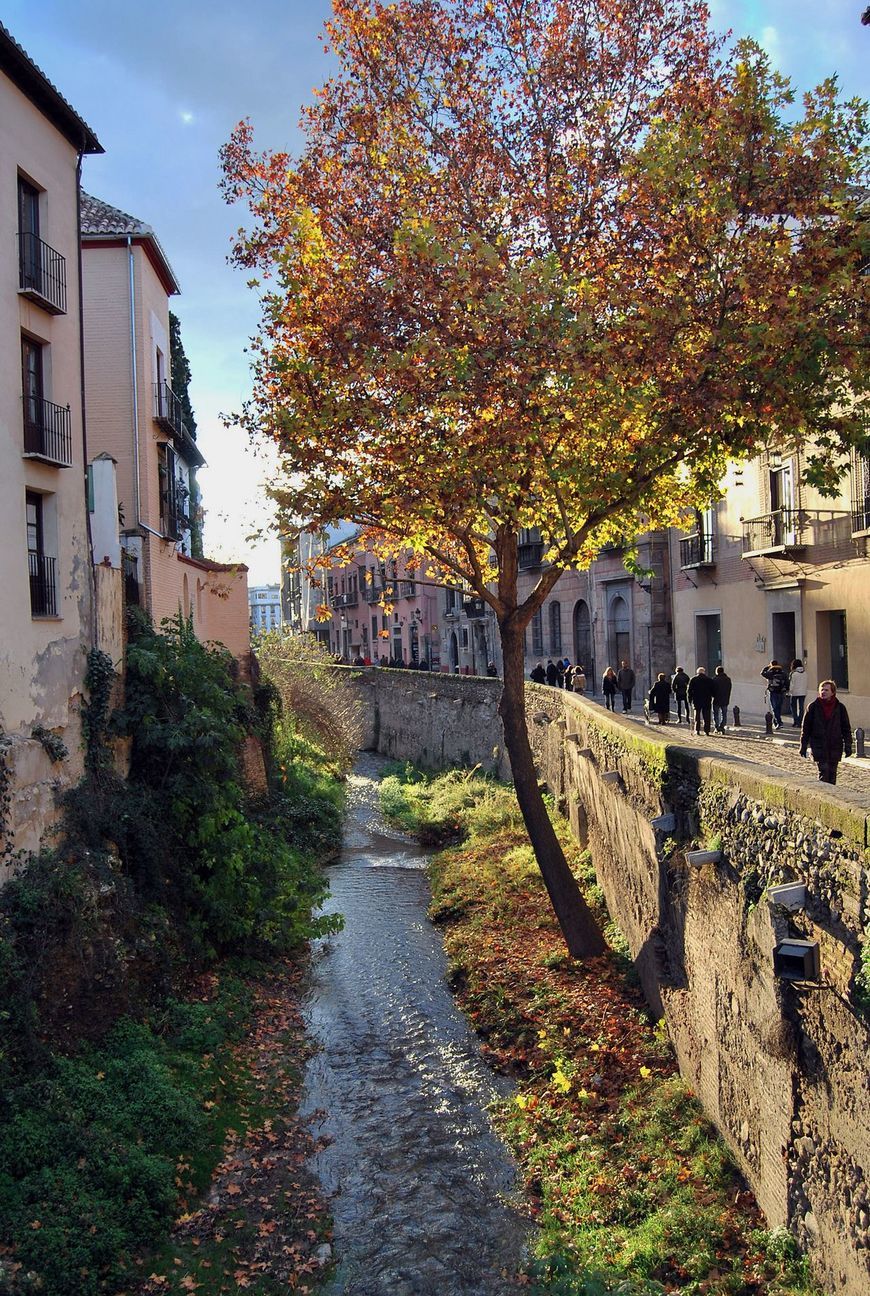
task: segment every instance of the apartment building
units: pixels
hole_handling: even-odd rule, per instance
[[[85,487],[86,460],[83,411],[78,242],[79,175],[83,156],[104,151],[94,133],[4,28],[0,25],[0,226],[6,233],[0,245],[0,506],[5,542],[0,548],[0,739],[10,803],[0,827],[6,849],[33,849],[54,816],[56,789],[76,780],[81,770],[79,708],[86,653],[93,640],[93,602]],[[62,741],[69,755],[57,760],[59,749],[46,735]]]
[[[119,524],[126,601],[146,608],[155,624],[180,613],[192,620],[198,638],[222,642],[237,658],[246,661],[250,651],[247,568],[193,557],[190,516],[195,471],[206,462],[183,419],[181,401],[172,386],[168,303],[181,289],[153,227],[91,195],[82,194],[81,212],[86,390],[88,394],[90,452],[109,456],[116,464]]]
[[[648,691],[659,670],[671,674],[674,668],[674,643],[671,604],[671,573],[668,534],[663,531],[644,534],[638,541],[638,567],[648,574],[636,577],[625,569],[623,548],[616,546],[604,548],[586,571],[564,571],[527,629],[525,639],[526,675],[540,661],[566,657],[584,667],[588,694],[600,694],[601,678],[608,665],[616,669],[626,659],[637,673],[636,696]],[[539,578],[545,549],[537,529],[521,532],[518,552],[520,601],[525,598]]]
[[[330,652],[347,662],[361,660],[369,664],[399,663],[436,670],[442,669],[441,637],[438,619],[439,588],[427,580],[425,563],[416,565],[410,552],[384,559],[357,543],[358,531],[325,551],[332,561],[325,569],[318,602],[331,610],[331,620],[325,624]]]
[[[254,634],[281,628],[282,622],[281,587],[277,584],[249,587],[248,593],[251,629]]]
[[[812,692],[819,679],[834,678],[854,726],[870,726],[870,458],[855,454],[850,474],[837,498],[825,498],[803,480],[806,450],[785,444],[743,465],[731,467],[722,483],[722,497],[712,506],[699,508],[692,531],[672,534],[670,545],[674,582],[673,606],[677,656],[688,670],[703,664],[709,670],[721,661],[734,682],[732,701],[749,713],[763,713],[767,704],[761,671],[773,657],[787,666],[796,657],[804,662]]]

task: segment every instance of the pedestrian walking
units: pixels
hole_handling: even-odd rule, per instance
[[[556,670],[556,685],[560,688],[564,688],[565,678],[565,669],[562,659],[557,659],[555,664]]]
[[[615,698],[617,690],[617,677],[613,668],[608,667],[605,672],[602,681],[602,691],[604,695],[606,708],[611,711],[615,711]]]
[[[546,679],[546,683],[553,687],[557,686],[558,674],[556,666],[552,659],[548,659],[545,672]]]
[[[727,710],[732,690],[732,681],[725,671],[723,665],[717,665],[712,682],[713,686],[713,720],[717,732],[724,734],[727,722]]]
[[[578,663],[572,668],[572,685],[573,691],[580,694],[584,694],[586,689],[586,677],[582,665]]]
[[[793,720],[793,726],[797,727],[802,723],[805,707],[808,683],[805,669],[801,659],[794,659],[791,664],[789,675],[789,681],[788,690],[790,698],[790,704]]]
[[[536,666],[530,671],[530,679],[534,682],[542,684],[546,683],[546,674],[544,666],[542,662],[538,662]]]
[[[707,675],[704,667],[698,667],[695,675],[689,681],[687,692],[688,702],[692,705],[694,713],[694,731],[700,735],[702,722],[705,734],[709,735],[711,731],[711,714],[713,695],[713,682]]]
[[[636,675],[627,660],[623,660],[617,676],[617,686],[622,694],[623,712],[627,713],[631,711]]]
[[[686,722],[690,724],[690,716],[687,692],[690,680],[688,675],[682,667],[678,666],[672,680],[672,688],[677,710],[677,724],[681,721],[683,709],[685,711]]]
[[[762,670],[761,675],[766,679],[770,710],[773,716],[774,728],[779,729],[782,725],[782,709],[788,689],[788,675],[781,665],[776,659],[772,659],[768,666]]]
[[[656,712],[660,726],[669,723],[671,688],[670,682],[664,673],[659,673],[656,680],[649,692],[648,699],[650,711]]]
[[[850,757],[852,750],[852,732],[847,710],[837,697],[837,686],[833,680],[825,680],[818,685],[818,696],[806,709],[801,730],[800,745],[800,756],[806,757],[808,747],[812,752],[812,757],[818,766],[819,780],[831,784],[837,784],[837,767],[844,754]]]

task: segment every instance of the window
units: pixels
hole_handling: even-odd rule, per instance
[[[45,553],[45,522],[43,497],[35,492],[26,492],[26,522],[31,610],[32,617],[57,616],[57,605],[55,571],[55,559]]]
[[[159,499],[160,511],[160,529],[166,537],[177,541],[180,537],[178,498],[178,489],[175,452],[171,446],[165,443],[158,446]]]
[[[62,314],[66,312],[65,258],[40,238],[40,191],[23,177],[18,176],[18,237],[19,259],[19,290],[52,314]]]
[[[72,459],[71,413],[69,407],[63,408],[46,399],[48,347],[33,338],[22,336],[21,345],[24,453],[59,466],[71,466]]]
[[[861,454],[856,452],[853,459],[852,472],[852,528],[854,532],[870,530],[870,454]]]
[[[532,655],[538,657],[542,657],[544,652],[543,633],[543,621],[541,609],[533,614],[532,623]]]
[[[39,191],[20,175],[18,181],[19,257],[20,285],[21,289],[32,289],[38,292],[42,291],[39,254],[40,233],[39,214]]]
[[[549,606],[550,630],[550,647],[551,657],[562,656],[561,612],[560,602],[556,601],[552,601]]]

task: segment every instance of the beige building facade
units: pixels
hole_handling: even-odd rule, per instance
[[[94,639],[94,606],[85,493],[86,458],[82,390],[78,240],[79,177],[82,155],[103,152],[95,135],[7,32],[0,26],[0,227],[5,233],[0,245],[0,506],[6,542],[0,549],[0,737],[9,803],[4,813],[2,845],[7,851],[34,848],[55,814],[56,791],[76,779],[81,771],[79,709],[86,654]],[[63,742],[69,755],[53,758],[45,734]]]
[[[768,707],[761,670],[774,658],[787,667],[794,658],[804,662],[811,696],[820,680],[833,678],[854,726],[870,727],[870,465],[866,456],[856,456],[838,498],[825,498],[803,481],[805,451],[785,445],[741,466],[732,466],[721,484],[722,496],[713,506],[698,512],[694,529],[670,536],[671,565],[675,573],[673,599],[676,654],[687,671],[704,664],[709,670],[721,662],[734,682],[732,702],[751,714],[763,714]]]
[[[192,620],[198,638],[222,642],[236,657],[246,660],[250,652],[247,569],[192,557],[191,513],[195,472],[205,461],[183,418],[181,403],[172,386],[170,346],[169,299],[181,289],[152,227],[95,197],[83,194],[81,218],[84,306],[85,365],[91,451],[110,456],[116,463],[121,555],[126,602],[144,607],[157,627],[164,619],[180,614]]]

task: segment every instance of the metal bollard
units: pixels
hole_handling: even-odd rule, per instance
[[[771,735],[773,732],[773,714],[768,710],[765,714],[765,731],[767,735]]]
[[[740,711],[739,707],[735,705],[733,708],[733,723],[735,728],[740,728]]]
[[[858,758],[865,758],[865,730],[860,727],[855,730],[855,753]]]

